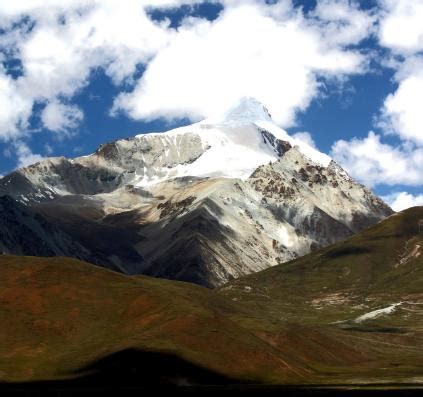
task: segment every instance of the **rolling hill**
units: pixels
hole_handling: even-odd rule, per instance
[[[341,242],[292,261],[234,281],[214,290],[187,283],[140,276],[128,276],[73,259],[0,256],[0,321],[7,326],[0,327],[0,378],[4,385],[10,386],[24,382],[57,381],[115,384],[137,385],[156,384],[190,385],[249,383],[271,385],[419,384],[423,379],[423,254],[423,232],[419,230],[419,220],[423,218],[423,207],[416,207],[394,215],[368,229]]]
[[[362,356],[354,365],[348,352],[334,346],[321,355],[318,372],[323,379],[340,382],[353,380],[366,383],[389,382],[421,382],[423,378],[423,367],[421,360],[423,349],[423,231],[419,223],[423,218],[423,207],[415,207],[394,215],[372,227],[341,242],[288,263],[243,278],[221,288],[219,294],[237,302],[252,313],[250,318],[240,318],[240,323],[255,330],[262,328],[263,337],[278,346],[285,346],[286,341],[284,331],[278,337],[279,330],[287,328],[293,323],[301,324],[300,329],[309,328],[331,340],[341,342]],[[295,352],[309,355],[311,351],[306,344]],[[273,321],[273,326],[267,327],[268,321]],[[339,365],[332,365],[338,361]]]

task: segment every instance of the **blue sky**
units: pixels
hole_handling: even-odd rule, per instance
[[[0,3],[0,175],[47,156],[74,157],[91,153],[102,143],[151,131],[163,131],[198,120],[220,111],[240,96],[253,95],[268,107],[276,122],[292,134],[304,131],[320,150],[331,155],[357,179],[366,184],[399,209],[414,204],[423,204],[423,117],[416,104],[423,103],[423,24],[423,0],[372,0],[359,2],[346,0],[245,1],[229,0],[216,1],[170,0],[151,1],[23,0],[17,4]]]

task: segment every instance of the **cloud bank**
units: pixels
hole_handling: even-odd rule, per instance
[[[211,22],[198,18],[187,18],[167,47],[160,51],[150,63],[133,91],[122,94],[115,101],[114,111],[122,110],[135,119],[144,119],[188,117],[195,120],[201,119],[221,113],[240,97],[251,96],[266,104],[275,121],[286,128],[294,124],[296,112],[306,109],[312,99],[319,94],[320,85],[318,78],[334,79],[365,71],[366,58],[358,51],[343,47],[358,42],[364,38],[372,25],[372,20],[363,12],[345,2],[324,1],[311,18],[306,18],[301,12],[290,7],[277,5],[270,6],[260,2],[246,2],[227,7],[215,21]],[[328,7],[332,7],[332,13],[325,12]]]
[[[155,21],[149,12],[153,9],[192,6],[204,2],[199,0],[125,0],[124,4],[119,0],[22,0],[0,3],[0,140],[9,143],[19,166],[39,159],[28,146],[27,140],[35,132],[31,120],[37,119],[40,127],[62,137],[73,135],[85,118],[82,110],[72,101],[89,83],[93,73],[101,68],[120,93],[114,99],[110,114],[123,114],[134,119],[147,121],[159,118],[170,120],[186,117],[194,121],[219,114],[240,97],[252,96],[266,104],[276,122],[285,127],[295,125],[297,115],[323,94],[326,82],[343,84],[351,75],[367,73],[373,66],[394,68],[396,89],[386,97],[376,118],[375,131],[364,137],[334,143],[331,154],[357,179],[372,186],[383,184],[419,186],[423,185],[423,113],[420,105],[423,101],[423,0],[378,0],[376,8],[363,10],[355,0],[318,0],[315,8],[307,12],[290,1],[271,2],[263,0],[222,0],[223,10],[214,21],[186,15],[178,27],[172,27],[170,20]],[[359,45],[366,39],[378,40],[378,48],[373,52]],[[301,133],[297,138],[312,142],[311,134]],[[139,78],[139,67],[146,69]]]
[[[226,0],[224,10],[218,18],[211,22],[203,18],[186,17],[178,29],[170,28],[170,21],[157,22],[151,19],[148,12],[152,7],[171,7],[197,3],[190,0],[166,0],[152,1],[126,0],[124,6],[117,0],[72,0],[60,1],[23,0],[0,4],[0,52],[5,60],[19,60],[16,77],[12,77],[5,68],[0,69],[0,104],[5,106],[0,119],[0,139],[20,138],[27,133],[28,122],[36,103],[47,106],[40,117],[43,126],[58,133],[68,130],[69,114],[57,103],[68,102],[88,84],[91,72],[99,68],[103,69],[117,87],[125,87],[124,83],[132,79],[140,64],[147,68],[131,92],[124,92],[116,98],[113,111],[121,111],[136,119],[171,118],[188,117],[193,120],[210,116],[226,107],[242,96],[254,96],[266,103],[280,124],[286,126],[293,125],[296,112],[306,109],[312,99],[318,95],[321,84],[318,79],[340,79],[351,74],[363,72],[366,67],[366,57],[357,50],[347,49],[347,45],[356,44],[367,36],[373,25],[373,19],[355,5],[346,1],[323,0],[312,15],[307,15],[287,2],[268,4],[263,1],[244,1]],[[72,126],[83,119],[78,115],[72,118]],[[58,121],[59,110],[63,117]]]
[[[423,206],[423,194],[413,195],[409,193],[405,192],[400,192],[398,193],[394,193],[390,195],[382,197],[392,208],[393,210],[397,211],[401,211],[408,208],[416,206]]]
[[[423,186],[423,114],[421,105],[423,101],[423,0],[380,0],[378,14],[379,28],[377,32],[377,38],[381,47],[387,49],[389,59],[380,59],[381,63],[395,69],[396,90],[385,98],[375,125],[382,133],[369,132],[368,136],[364,138],[355,138],[347,142],[342,140],[334,143],[331,154],[338,161],[345,166],[354,177],[371,186],[386,184],[391,185],[397,184],[415,186]],[[413,196],[405,192],[391,196],[387,196],[393,207],[402,209],[409,205],[413,205],[421,200],[421,195]],[[400,143],[395,145],[387,143],[389,137],[399,139]]]

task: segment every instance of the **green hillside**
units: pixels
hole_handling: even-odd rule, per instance
[[[423,380],[423,229],[420,233],[418,223],[423,217],[423,207],[417,207],[395,215],[367,230],[342,242],[293,261],[235,281],[215,291],[191,284],[141,276],[130,277],[72,259],[0,256],[0,382],[5,383],[82,378],[108,382],[161,383],[180,384],[220,384],[249,382],[271,384],[316,384],[419,383]]]
[[[211,373],[200,377],[201,382],[225,382],[224,377],[236,382],[245,380],[273,382],[279,380],[287,381],[293,377],[288,365],[281,365],[279,352],[262,340],[229,319],[235,310],[227,300],[210,290],[191,284],[144,277],[129,277],[72,259],[62,258],[45,258],[0,256],[0,269],[0,377],[3,382],[16,382],[61,379],[85,374],[79,370],[115,353],[134,349],[141,353],[156,352],[163,353],[163,363],[171,356],[175,356]],[[165,382],[197,382],[190,372],[178,374],[179,368],[174,368],[169,379],[156,373],[154,379]],[[149,362],[139,362],[140,370],[149,366]]]
[[[419,227],[419,222],[423,217],[423,207],[416,207],[392,216],[373,227],[342,242],[296,260],[238,280],[220,289],[220,294],[248,309],[251,314],[249,318],[239,317],[239,323],[254,330],[262,329],[263,338],[283,347],[286,341],[285,329],[293,329],[294,336],[300,330],[311,329],[315,336],[304,342],[301,335],[295,336],[296,343],[293,353],[310,355],[309,343],[315,338],[323,347],[319,361],[307,360],[323,382],[421,382],[423,378],[423,363],[421,359],[423,352],[423,227]],[[329,339],[329,347],[322,344]],[[280,332],[281,338],[274,338]],[[332,340],[337,342],[331,347]]]

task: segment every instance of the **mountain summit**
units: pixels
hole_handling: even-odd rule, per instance
[[[204,122],[215,123],[226,123],[230,122],[253,123],[261,121],[272,121],[271,115],[266,107],[261,102],[256,99],[252,97],[243,97],[237,101],[226,111],[220,116],[213,118],[208,119]]]
[[[101,145],[94,154],[69,160],[65,158],[51,158],[13,172],[0,180],[0,197],[0,211],[0,248],[4,253],[48,256],[63,255],[75,257],[130,274],[148,274],[160,277],[190,281],[209,286],[217,286],[229,280],[273,266],[344,238],[375,223],[393,212],[390,208],[366,188],[352,180],[344,170],[327,156],[309,145],[291,137],[273,122],[265,106],[251,98],[243,98],[221,116],[163,133],[150,133]]]
[[[319,165],[327,167],[331,161],[330,157],[318,151],[306,143],[291,137],[283,130],[273,122],[267,108],[261,103],[252,97],[245,97],[236,102],[232,107],[220,116],[207,119],[195,124],[161,133],[137,135],[139,142],[134,142],[140,146],[150,144],[155,146],[155,152],[160,152],[160,159],[151,164],[148,170],[139,174],[133,181],[136,186],[144,186],[171,178],[187,176],[210,177],[225,177],[247,179],[258,166],[277,161],[285,151],[291,147],[295,147],[303,154]],[[143,156],[142,161],[147,157]]]

